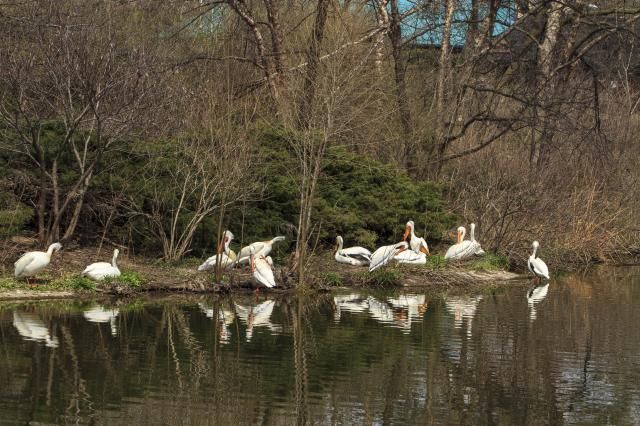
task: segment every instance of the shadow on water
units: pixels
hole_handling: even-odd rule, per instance
[[[529,288],[516,287],[493,293],[448,296],[399,292],[351,292],[306,296],[268,296],[200,297],[88,302],[41,302],[0,304],[1,356],[0,418],[17,422],[167,424],[180,423],[265,424],[459,423],[640,423],[640,332],[637,327],[640,315],[632,302],[640,297],[640,268],[603,268]]]

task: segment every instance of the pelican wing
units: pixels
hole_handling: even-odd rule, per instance
[[[397,253],[398,249],[403,246],[407,246],[407,242],[403,242],[393,245],[383,246],[379,248],[372,254],[369,269],[369,273],[385,265],[392,260]]]
[[[273,273],[271,267],[264,257],[260,257],[255,260],[255,269],[253,273],[253,276],[256,281],[270,288],[276,287],[276,285]]]
[[[202,264],[198,267],[198,271],[207,271],[215,269],[217,262],[217,254],[209,258]],[[223,268],[229,267],[233,262],[230,257],[225,254],[226,253],[221,253],[221,257],[220,264]]]
[[[22,256],[14,263],[15,269],[15,277],[21,277],[25,271],[27,266],[35,259],[34,252],[28,252]]]
[[[87,266],[82,273],[83,276],[89,273],[90,272],[95,270],[107,268],[113,266],[109,263],[105,262],[96,262]]]
[[[368,249],[358,246],[353,246],[355,247],[344,248],[341,252],[341,254],[351,257],[358,258],[363,258],[370,259],[372,255],[372,254]]]
[[[532,255],[529,259],[529,268],[534,274],[534,275],[543,277],[549,280],[549,271],[547,266],[545,262],[541,259],[537,257],[532,257]]]
[[[265,255],[269,253],[263,253],[263,251],[267,245],[265,242],[259,241],[261,242],[255,242],[247,246],[243,247],[240,251],[237,256],[236,263],[243,263],[248,262],[251,253],[251,249],[253,248],[255,257],[261,254]]]
[[[426,254],[421,252],[417,253],[412,250],[405,250],[394,256],[394,261],[395,259],[398,263],[413,264],[426,264]]]
[[[365,258],[360,258],[343,255],[342,255],[340,251],[337,251],[334,257],[335,258],[337,262],[341,263],[348,264],[355,266],[361,266],[368,265],[369,263],[369,259]]]
[[[465,240],[461,242],[453,245],[446,251],[445,257],[446,260],[461,260],[469,257],[474,254],[473,245],[470,240]]]

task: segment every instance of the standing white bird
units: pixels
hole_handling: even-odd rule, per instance
[[[255,251],[252,247],[250,255],[250,261],[251,271],[253,275],[254,280],[259,283],[264,285],[267,287],[272,288],[276,286],[275,280],[271,266],[273,264],[272,260],[271,262],[262,254],[256,256]]]
[[[461,260],[469,257],[474,254],[473,249],[473,243],[469,240],[463,240],[466,233],[466,229],[461,225],[457,230],[457,242],[449,248],[445,254],[445,260]]]
[[[400,242],[392,245],[383,246],[374,251],[371,257],[371,260],[369,268],[369,273],[385,265],[400,253],[408,248],[408,244],[405,240]]]
[[[274,243],[285,240],[285,236],[277,236],[271,240],[267,241],[254,242],[248,246],[243,247],[237,255],[237,259],[235,263],[244,263],[249,261],[252,247],[253,248],[255,256],[259,256],[261,255],[266,257],[271,251]]]
[[[225,269],[232,266],[237,258],[236,254],[229,246],[234,237],[233,233],[227,229],[223,235],[223,239],[221,242],[222,247],[218,246],[218,251],[220,254],[220,266]],[[218,262],[218,254],[212,256],[205,260],[205,262],[198,267],[198,271],[205,271],[214,270]]]
[[[336,238],[336,243],[335,260],[338,262],[358,266],[369,265],[371,258],[371,252],[365,248],[358,246],[343,248],[343,241],[342,237],[338,235]]]
[[[113,255],[111,263],[105,262],[99,262],[93,263],[87,266],[82,273],[83,277],[87,276],[92,279],[96,281],[100,281],[108,277],[117,277],[121,275],[121,273],[116,263],[116,260],[119,254],[119,249],[114,249]]]
[[[537,251],[539,247],[539,241],[534,241],[532,245],[533,249],[533,252],[528,261],[528,268],[540,281],[542,277],[543,278],[550,279],[549,275],[549,271],[547,266],[544,261],[537,256]]]
[[[37,273],[46,267],[50,262],[53,252],[61,249],[62,245],[58,242],[51,244],[46,252],[38,251],[27,252],[23,255],[14,263],[15,269],[15,278],[27,278]]]
[[[410,220],[406,224],[405,232],[403,236],[404,241],[410,234],[409,246],[413,252],[418,253],[423,253],[427,255],[430,255],[428,246],[426,241],[424,238],[416,236],[414,230],[415,226],[414,221]]]
[[[485,254],[485,252],[481,247],[480,243],[476,241],[475,236],[475,224],[471,222],[470,227],[470,240],[472,244],[473,252],[474,255],[476,255],[480,256]]]

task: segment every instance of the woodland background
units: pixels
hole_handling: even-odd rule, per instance
[[[638,140],[640,96],[638,42],[639,1],[617,1],[435,0],[429,1],[375,0],[255,1],[45,0],[0,2],[0,238],[33,235],[40,247],[60,239],[64,244],[115,246],[169,261],[212,254],[221,231],[229,227],[243,243],[285,234],[290,246],[278,248],[296,268],[307,264],[311,252],[331,244],[337,232],[350,244],[373,246],[398,241],[409,218],[433,246],[451,244],[453,227],[475,221],[483,247],[519,262],[528,256],[531,240],[540,239],[551,262],[574,263],[619,259],[640,252]]]

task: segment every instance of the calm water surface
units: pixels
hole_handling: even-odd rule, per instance
[[[302,298],[291,297],[175,298],[147,301],[0,303],[0,417],[2,424],[354,424],[427,424],[431,423],[498,424],[640,424],[640,309],[640,268],[609,268],[552,280],[549,286],[531,290],[518,284],[506,289],[474,295],[433,296],[428,293],[386,292],[348,292]]]

